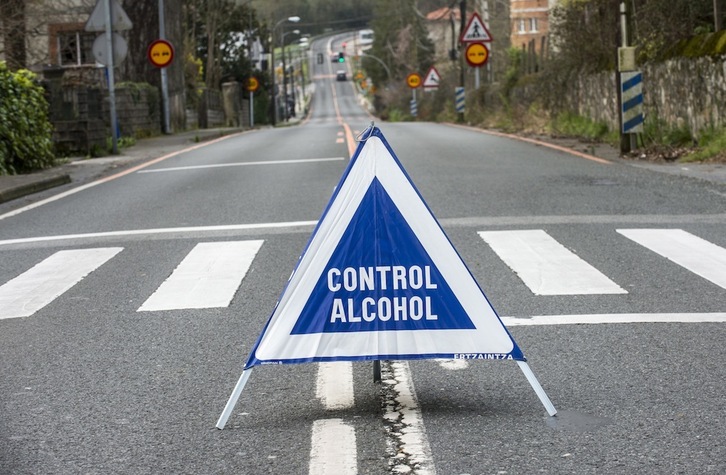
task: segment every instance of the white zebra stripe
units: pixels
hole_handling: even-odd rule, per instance
[[[617,232],[641,245],[721,287],[726,289],[726,249],[718,246],[681,229],[619,229]]]
[[[536,295],[572,295],[595,294],[623,294],[628,293],[592,266],[567,249],[542,230],[512,230],[510,231],[496,231],[478,232],[481,237]]]
[[[124,248],[95,248],[90,249],[66,250],[57,252],[17,277],[0,286],[0,319],[24,317],[30,316],[47,305],[74,286],[90,273],[120,252]]]
[[[173,272],[169,278],[160,286],[137,311],[155,311],[185,309],[216,308],[228,306],[263,242],[262,240],[198,243]]]

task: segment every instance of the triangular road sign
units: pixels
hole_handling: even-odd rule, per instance
[[[441,77],[439,73],[433,65],[428,71],[425,76],[423,83],[423,88],[438,88],[440,84]]]
[[[298,262],[271,316],[252,350],[243,372],[217,424],[217,428],[223,428],[254,366],[265,364],[282,364],[316,362],[441,358],[460,359],[515,359],[552,416],[556,411],[527,365],[523,354],[417,190],[378,128],[372,126],[366,130],[356,151]]]
[[[373,127],[360,145],[316,229],[246,365],[296,363],[319,361],[433,358],[454,358],[461,354],[495,354],[497,358],[524,360],[523,355],[389,147],[379,129]]]
[[[479,15],[475,12],[470,19],[467,26],[463,31],[460,38],[460,42],[491,42],[493,39],[489,31],[481,19]]]
[[[85,31],[94,32],[104,32],[106,29],[106,11],[105,2],[110,1],[111,15],[112,31],[122,31],[132,29],[133,25],[131,21],[126,13],[118,2],[118,0],[97,0],[96,6],[91,14],[84,27]]]

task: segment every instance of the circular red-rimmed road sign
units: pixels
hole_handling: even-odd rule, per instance
[[[258,90],[259,86],[259,82],[257,78],[253,76],[248,78],[246,83],[246,87],[247,91],[252,92],[254,92]]]
[[[147,49],[147,56],[152,65],[161,68],[169,66],[173,60],[174,56],[174,48],[167,40],[159,39],[152,42]]]
[[[489,51],[484,43],[470,43],[467,47],[465,53],[465,58],[468,64],[472,67],[480,67],[484,65],[487,61],[489,57]]]
[[[408,87],[412,88],[413,89],[417,88],[421,85],[422,81],[421,76],[417,73],[411,73],[407,76],[406,80]]]

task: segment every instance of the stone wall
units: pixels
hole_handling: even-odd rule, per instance
[[[726,126],[726,57],[702,57],[698,58],[680,58],[661,63],[642,66],[644,100],[643,107],[646,123],[657,120],[672,129],[687,128],[696,139],[702,132],[712,127],[716,128]],[[545,91],[553,110],[566,110],[605,124],[612,130],[619,131],[619,104],[617,94],[616,72],[606,72],[600,74],[577,77],[570,81],[564,80],[557,88],[549,87],[550,95]],[[516,93],[514,97],[528,97],[526,86]]]
[[[57,80],[48,82],[49,117],[54,127],[53,140],[58,154],[72,154],[76,153],[93,154],[102,150],[107,146],[107,139],[111,136],[108,92],[97,87],[62,85]],[[120,136],[142,138],[161,134],[161,129],[159,95],[156,89],[148,85],[126,84],[115,89],[117,119]]]
[[[147,84],[126,83],[118,86],[115,90],[117,120],[120,136],[125,137],[144,138],[161,134],[161,123],[160,96],[157,89]],[[107,123],[110,123],[110,114],[106,100],[104,102],[104,112]]]
[[[103,96],[99,90],[83,87],[65,87],[51,90],[49,101],[49,117],[54,129],[53,134],[53,140],[56,152],[62,155],[75,153],[92,154],[97,150],[102,150],[106,145],[107,130],[102,115],[102,102]]]

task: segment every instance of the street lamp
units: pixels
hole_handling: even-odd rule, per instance
[[[285,36],[289,34],[299,34],[300,30],[296,29],[288,32],[282,32],[281,37],[282,51],[283,73],[283,97],[285,114],[285,120],[289,120],[288,102],[287,79],[287,75],[286,56],[285,52],[286,48],[285,41]],[[293,89],[293,98],[294,96],[294,81],[292,85]],[[294,111],[294,104],[293,106],[293,113]]]
[[[273,126],[277,124],[279,110],[278,112],[277,94],[275,94],[275,84],[276,80],[274,52],[275,47],[274,42],[277,28],[282,24],[286,22],[296,23],[300,21],[300,16],[291,16],[278,21],[274,26],[272,30],[271,43],[273,43],[271,49],[271,58],[272,80],[272,86],[271,90],[272,98],[272,103],[274,108],[274,112],[272,116],[273,122]]]

